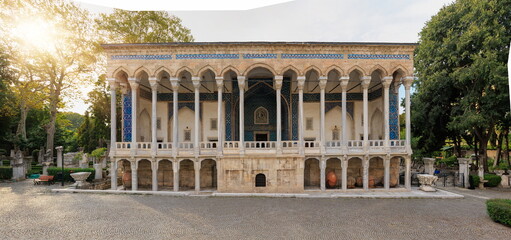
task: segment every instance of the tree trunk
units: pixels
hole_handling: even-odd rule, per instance
[[[16,135],[20,137],[24,140],[28,139],[27,138],[26,133],[26,121],[28,110],[28,109],[24,101],[22,100],[20,103],[20,119],[18,123],[17,132],[16,130]]]
[[[506,127],[506,133],[505,137],[506,143],[506,156],[508,167],[511,166],[511,164],[509,156],[509,127]]]
[[[46,148],[51,150],[51,156],[53,160],[54,144],[55,128],[59,102],[62,85],[62,81],[57,81],[56,79],[55,84],[53,87],[56,89],[50,89],[50,102],[49,106],[50,110],[50,120],[47,126],[47,137]]]
[[[498,136],[497,139],[497,155],[495,160],[493,164],[493,167],[495,167],[499,165],[501,159],[501,155],[502,149],[504,132],[502,131],[501,131]]]

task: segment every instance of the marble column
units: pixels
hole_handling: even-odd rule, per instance
[[[223,125],[224,127],[223,118],[223,106],[222,108],[223,102],[223,77],[216,77],[215,80],[216,80],[217,92],[218,96],[217,111],[217,155],[223,155]]]
[[[132,182],[132,191],[137,191],[138,189],[138,171],[137,173],[138,168],[138,164],[135,159],[132,159],[131,164]]]
[[[320,161],[320,187],[321,191],[325,191],[326,189],[325,185],[326,183],[326,160],[325,158],[321,158]]]
[[[459,173],[463,174],[463,177],[464,187],[467,188],[469,187],[469,170],[470,158],[458,158],[459,168]]]
[[[342,160],[342,190],[345,191],[347,190],[347,176],[348,162],[348,158],[346,157],[342,157],[341,162]]]
[[[131,136],[131,154],[133,158],[137,153],[138,146],[137,145],[137,116],[138,94],[139,82],[134,78],[130,78],[128,79],[130,84],[132,97],[132,124],[131,129],[132,127]]]
[[[178,160],[176,159],[172,162],[173,164],[173,190],[174,192],[178,192],[179,190],[179,165],[180,165]]]
[[[434,168],[435,158],[423,158],[423,160],[425,168],[425,173],[428,174],[433,175],[435,170]]]
[[[365,76],[361,78],[361,85],[363,89],[363,138],[364,152],[366,153],[368,150],[369,137],[368,136],[369,129],[368,110],[368,89],[371,81],[371,77],[369,76]]]
[[[276,119],[277,124],[277,128],[276,132],[277,138],[277,153],[280,154],[282,153],[282,130],[281,109],[281,90],[283,82],[283,76],[275,76],[274,78],[276,93],[276,103],[277,111],[276,116],[277,114],[277,121]]]
[[[386,190],[390,189],[390,156],[385,156],[384,160],[383,158],[384,164],[384,187]]]
[[[111,116],[110,121],[111,126],[110,152],[109,154],[111,159],[115,156],[116,144],[116,135],[117,137],[116,129],[117,131],[116,122],[117,124],[116,117],[116,100],[117,102],[116,94],[116,90],[117,84],[115,80],[115,78],[108,78],[109,83],[110,87],[111,109]]]
[[[179,143],[178,138],[179,134],[178,123],[179,122],[178,115],[179,110],[178,105],[178,91],[180,86],[179,79],[177,78],[170,78],[171,85],[173,93],[173,124],[172,131],[173,135],[172,140],[172,147],[173,157],[177,157],[179,149]]]
[[[365,155],[367,156],[364,156],[362,161],[363,165],[363,188],[364,190],[368,190],[369,189],[368,185],[369,181],[369,156]]]
[[[110,171],[111,179],[111,189],[113,190],[117,190],[118,186],[117,185],[117,158],[116,160],[113,156],[111,159]]]
[[[151,149],[152,155],[153,157],[157,155],[157,103],[157,92],[159,83],[158,82],[156,78],[155,78],[150,77],[149,80],[152,92],[152,99],[151,103],[152,103],[151,124]]]
[[[411,155],[409,155],[405,157],[405,188],[409,190],[411,190]]]
[[[199,156],[200,150],[199,142],[200,134],[200,85],[200,78],[198,77],[192,77],[192,81],[194,88],[194,109],[195,107],[194,114],[195,114],[194,119],[194,154],[196,158]]]
[[[327,77],[325,76],[321,76],[319,77],[320,95],[320,139],[321,153],[324,154],[325,150],[326,137],[325,136],[325,92],[327,81]]]
[[[201,164],[199,160],[197,159],[195,159],[194,164],[195,185],[195,191],[197,194],[200,190],[200,166]]]
[[[157,160],[153,158],[151,162],[152,174],[152,191],[158,191],[158,182],[157,178],[158,164]]]
[[[298,108],[299,114],[299,123],[298,121],[299,132],[298,137],[299,135],[299,140],[300,144],[299,149],[299,154],[303,155],[304,153],[304,122],[303,101],[303,93],[304,85],[306,77],[304,76],[298,76],[297,79],[297,84],[299,92],[299,104]]]
[[[389,118],[390,120],[389,111],[389,97],[390,85],[392,84],[393,78],[394,77],[388,76],[387,76],[382,79],[382,83],[384,92],[384,136],[386,152],[390,152],[389,146],[390,134],[390,129]]]
[[[58,146],[55,148],[57,151],[57,167],[62,168],[63,164],[63,146]]]
[[[342,91],[342,117],[342,145],[342,149],[344,154],[347,154],[348,148],[347,149],[348,144],[347,127],[347,88],[349,81],[349,76],[342,76],[340,79],[340,83]]]
[[[238,76],[237,79],[238,79],[239,93],[239,143],[240,141],[239,150],[240,154],[244,154],[245,143],[244,142],[244,133],[245,135],[244,126],[244,99],[245,85],[246,81],[245,80],[245,76]]]
[[[403,79],[403,83],[405,87],[405,104],[406,124],[406,146],[407,152],[408,154],[412,154],[411,145],[411,130],[410,109],[410,89],[413,82],[413,77],[409,76],[410,77],[404,77]]]

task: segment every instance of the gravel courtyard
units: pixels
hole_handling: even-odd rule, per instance
[[[476,191],[464,190],[455,190],[461,194],[467,194],[465,199],[309,199],[287,198],[228,198],[206,197],[179,197],[135,195],[81,194],[51,193],[50,188],[58,186],[33,186],[29,180],[16,183],[0,183],[0,239],[509,239],[511,235],[511,228],[492,222],[486,213],[483,194]],[[488,190],[491,196],[511,198],[511,192],[499,192]]]

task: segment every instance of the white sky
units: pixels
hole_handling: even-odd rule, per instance
[[[418,34],[428,20],[444,5],[453,2],[453,0],[305,0],[234,0],[192,0],[184,1],[168,0],[164,2],[155,0],[126,0],[122,1],[110,0],[75,0],[83,6],[93,12],[109,12],[112,6],[133,10],[146,10],[197,9],[201,11],[170,11],[181,19],[184,26],[190,29],[196,41],[200,42],[221,41],[322,41],[345,42],[418,42]],[[86,104],[81,101],[73,101],[72,105],[67,110],[83,114],[87,108]],[[272,2],[283,2],[283,3],[252,9]],[[84,88],[84,97],[86,93],[92,88]],[[204,9],[215,9],[215,11],[204,11]],[[231,10],[233,9],[251,9],[249,10]],[[405,95],[401,91],[400,98]],[[227,9],[221,11],[217,9]],[[94,3],[99,5],[90,5]]]

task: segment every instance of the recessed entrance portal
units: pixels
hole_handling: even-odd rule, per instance
[[[255,133],[255,141],[267,141],[269,140],[268,137],[269,134],[267,133]]]
[[[257,174],[255,178],[255,187],[266,187],[266,176],[264,174],[260,173],[261,174]]]

